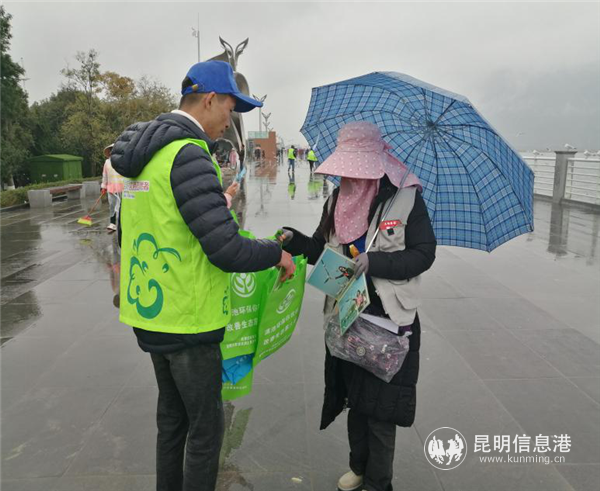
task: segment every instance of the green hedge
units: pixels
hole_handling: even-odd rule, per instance
[[[67,180],[33,184],[28,186],[21,187],[14,190],[6,190],[0,192],[0,207],[3,208],[9,207],[15,205],[27,203],[27,190],[43,189],[76,183],[80,183],[84,181],[98,181],[102,178],[96,177],[91,177],[91,178]]]

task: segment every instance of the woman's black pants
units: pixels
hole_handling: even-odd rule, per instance
[[[393,466],[395,446],[396,428],[395,423],[383,422],[358,412],[351,408],[348,414],[348,433],[350,448],[350,468],[355,474],[365,476],[362,488],[368,491],[392,491]]]

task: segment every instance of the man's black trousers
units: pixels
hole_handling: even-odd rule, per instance
[[[222,359],[219,343],[199,344],[171,354],[151,354],[159,390],[157,413],[158,436],[157,441],[157,491],[214,491],[218,474],[219,458],[224,432],[224,418],[221,394],[222,382]]]

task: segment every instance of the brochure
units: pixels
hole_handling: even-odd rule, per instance
[[[365,275],[361,273],[361,276],[350,282],[347,288],[341,296],[339,300],[339,321],[342,334],[349,328],[370,303]]]
[[[370,303],[365,275],[355,278],[355,264],[351,259],[330,248],[326,247],[307,279],[308,284],[316,288],[337,301],[339,308],[339,321],[343,334]]]
[[[307,282],[327,295],[337,299],[347,287],[354,275],[355,264],[351,259],[344,256],[329,247],[326,247],[309,275]]]

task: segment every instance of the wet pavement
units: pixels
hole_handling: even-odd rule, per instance
[[[598,245],[600,214],[535,201],[536,232],[518,238],[490,253],[440,246],[434,268],[424,275],[421,360],[416,425],[398,430],[396,448],[394,490],[528,490],[559,491],[599,489],[600,473],[600,296]],[[157,391],[149,356],[140,351],[130,328],[120,324],[113,302],[118,279],[116,237],[107,234],[108,213],[107,204],[93,215],[94,225],[88,229],[75,223],[94,202],[62,201],[46,211],[24,209],[1,213],[2,293],[1,370],[2,444],[2,491],[142,491],[154,489],[155,412]],[[324,348],[320,314],[322,296],[308,287],[301,318],[291,342],[256,369],[253,395],[226,405],[227,423],[219,491],[335,490],[338,477],[347,470],[348,450],[344,414],[327,431],[318,431],[322,399]],[[293,184],[282,165],[253,166],[246,180],[243,217],[246,227],[259,236],[271,235],[280,225],[290,225],[312,234],[332,185],[309,180],[308,164],[299,163]],[[474,449],[475,435],[508,435],[547,436],[569,434],[570,452],[549,454],[565,457],[565,463],[482,463]],[[453,427],[465,436],[469,450],[464,462],[455,470],[436,470],[423,455],[426,437],[439,427]]]

